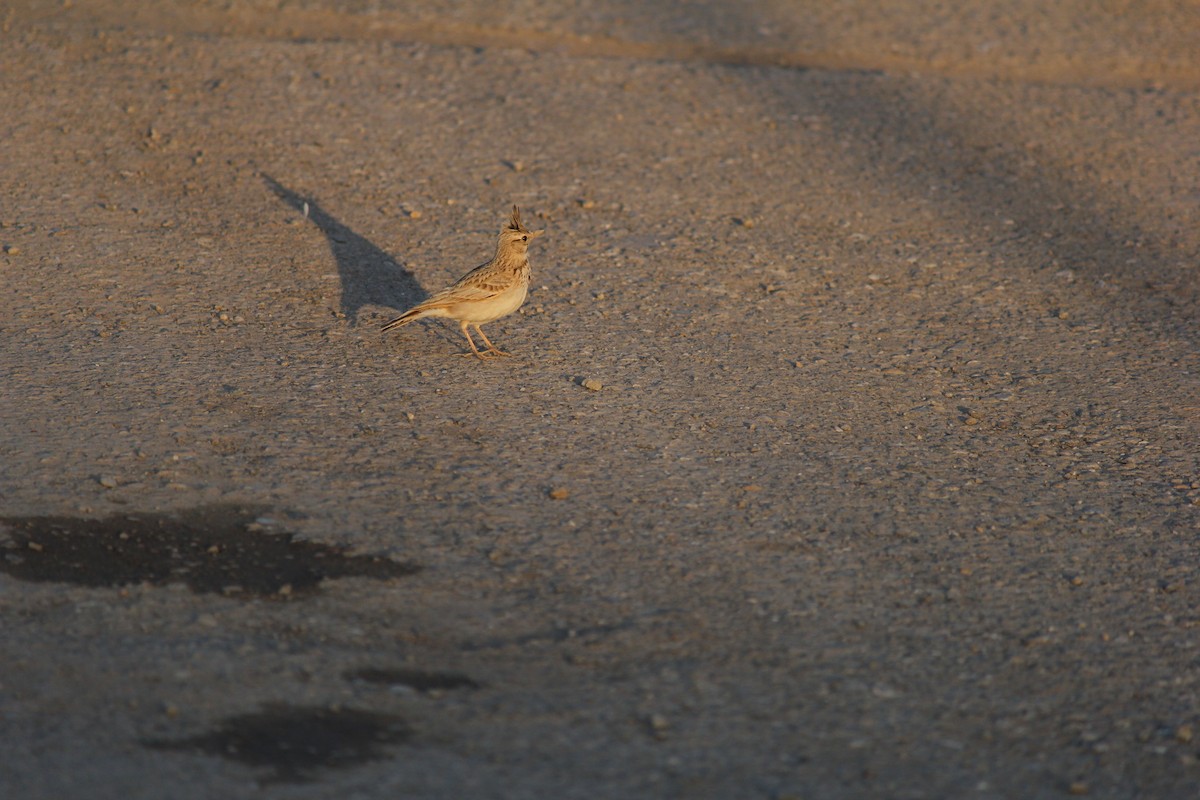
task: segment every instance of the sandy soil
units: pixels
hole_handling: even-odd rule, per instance
[[[1200,794],[1200,279],[1200,78],[1197,5],[1013,2],[687,3],[399,3],[33,2],[0,8],[0,266],[5,312],[0,320],[0,794],[7,798],[949,798],[1191,798]],[[524,311],[487,329],[515,358],[484,363],[466,357],[455,327],[430,321],[382,336],[378,324],[488,257],[513,202],[547,235],[533,247],[534,287]]]

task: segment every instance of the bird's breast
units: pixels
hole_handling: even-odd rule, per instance
[[[526,298],[528,289],[528,279],[517,282],[511,287],[485,300],[476,300],[469,303],[464,303],[455,308],[453,316],[458,319],[478,324],[493,321],[516,311],[522,304]]]

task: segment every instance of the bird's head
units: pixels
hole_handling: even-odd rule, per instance
[[[514,205],[510,222],[501,231],[499,237],[499,245],[502,250],[514,251],[522,254],[526,252],[529,241],[543,234],[544,230],[529,231],[523,225],[518,207]]]

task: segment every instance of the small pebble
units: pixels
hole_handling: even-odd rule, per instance
[[[662,714],[651,714],[648,720],[649,725],[654,732],[661,733],[667,730],[670,726],[668,721]]]
[[[1074,781],[1069,785],[1068,790],[1069,794],[1077,796],[1087,795],[1089,792],[1089,787],[1085,782],[1079,781]]]
[[[13,245],[5,245],[4,250],[5,254],[12,255],[18,255],[21,251],[20,247]]]
[[[603,387],[602,381],[592,378],[584,379],[581,384],[582,387],[591,391],[600,391]]]
[[[116,489],[119,484],[118,480],[115,477],[106,475],[99,478],[98,481],[101,486],[108,489]]]
[[[550,499],[561,500],[566,499],[569,495],[569,490],[563,487],[556,487],[550,490],[549,495]]]
[[[1191,743],[1194,737],[1194,731],[1191,725],[1185,725],[1187,724],[1178,726],[1175,732],[1175,736],[1176,740],[1184,744]]]

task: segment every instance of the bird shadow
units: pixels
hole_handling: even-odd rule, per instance
[[[384,251],[330,214],[313,199],[302,195],[285,186],[269,175],[260,173],[266,186],[283,201],[316,225],[325,236],[336,263],[341,286],[340,310],[355,326],[358,322],[358,316],[363,306],[376,305],[404,310],[424,300],[428,295],[413,274]]]

